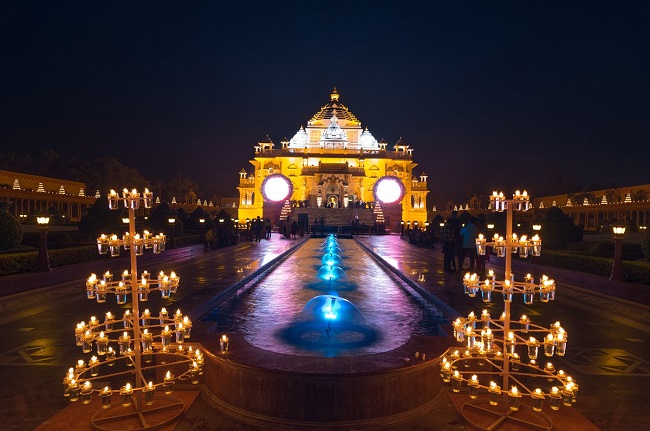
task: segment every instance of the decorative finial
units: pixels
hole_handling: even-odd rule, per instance
[[[337,91],[336,87],[334,87],[333,92],[331,94],[331,101],[338,101],[339,97],[339,95]]]

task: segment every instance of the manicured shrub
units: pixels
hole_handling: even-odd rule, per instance
[[[18,246],[22,242],[23,231],[19,221],[11,214],[8,211],[6,202],[0,202],[0,250],[7,250]]]

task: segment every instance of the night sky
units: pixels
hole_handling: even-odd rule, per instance
[[[429,209],[452,198],[461,201],[496,188],[536,188],[551,167],[583,186],[650,184],[648,143],[650,135],[650,7],[647,2],[506,1],[252,2],[173,2],[132,0],[103,2],[7,1],[0,6],[1,61],[0,150],[24,152],[52,148],[64,156],[113,156],[150,177],[188,176],[200,181],[202,195],[235,196],[239,169],[250,170],[254,144],[268,134],[279,147],[282,137],[290,138],[327,101],[335,85],[343,101],[378,140],[384,139],[391,146],[402,136],[415,150],[416,172],[427,171],[430,183]]]

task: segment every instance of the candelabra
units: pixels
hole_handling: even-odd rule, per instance
[[[491,198],[491,208],[496,211],[506,211],[506,237],[495,235],[492,242],[488,242],[481,234],[476,240],[477,253],[484,255],[488,246],[493,247],[496,255],[505,258],[505,280],[498,280],[491,269],[483,281],[475,274],[466,274],[463,281],[464,291],[470,298],[480,296],[485,303],[491,302],[493,295],[501,294],[504,302],[504,312],[497,318],[493,318],[485,309],[479,317],[472,312],[465,318],[459,318],[453,322],[454,336],[457,341],[465,344],[464,352],[454,350],[441,358],[441,376],[444,382],[451,382],[452,392],[460,392],[463,383],[467,383],[470,400],[461,407],[462,418],[477,429],[488,429],[506,419],[540,429],[551,430],[553,421],[542,412],[544,401],[548,397],[551,410],[558,410],[561,404],[571,406],[578,392],[578,385],[562,370],[557,371],[551,361],[543,365],[538,363],[539,351],[542,346],[544,357],[565,356],[568,335],[558,322],[547,328],[533,324],[525,314],[513,322],[511,315],[511,304],[515,295],[522,295],[524,304],[532,304],[537,294],[543,303],[555,300],[555,281],[543,275],[537,284],[529,273],[522,281],[516,281],[511,271],[512,255],[517,253],[522,257],[539,256],[541,252],[541,241],[537,234],[530,240],[525,236],[519,238],[512,231],[513,211],[526,211],[531,207],[527,193],[517,191],[511,199],[505,199],[503,193],[494,192]],[[537,423],[515,417],[512,413],[520,410],[522,396],[530,397],[533,410],[539,419]],[[491,409],[480,407],[479,393],[481,389],[487,390]],[[508,396],[509,409],[494,410],[503,394]],[[541,378],[549,383],[551,388],[545,391],[532,385]],[[485,413],[488,418],[488,424],[476,423],[476,411]],[[518,350],[524,345],[530,362],[523,362]],[[501,376],[501,386],[491,378],[495,376]],[[543,334],[541,341],[533,335]],[[495,422],[489,423],[490,418],[496,417]],[[516,383],[510,387],[510,379]]]
[[[115,295],[117,305],[125,305],[130,294],[133,305],[119,318],[108,311],[103,323],[93,315],[87,323],[82,321],[75,328],[76,343],[85,354],[92,354],[94,346],[96,354],[87,360],[80,359],[74,368],[70,368],[63,381],[64,393],[72,402],[81,399],[83,404],[90,404],[93,393],[98,393],[103,408],[94,415],[91,421],[94,430],[122,430],[127,422],[132,430],[156,428],[173,422],[183,413],[185,406],[181,399],[170,397],[177,381],[189,381],[193,384],[198,384],[204,361],[202,353],[193,347],[185,348],[184,343],[191,335],[192,321],[179,310],[170,316],[164,307],[156,318],[146,308],[141,314],[138,303],[148,301],[151,291],[159,291],[162,298],[168,298],[178,290],[180,279],[173,271],[168,275],[161,271],[155,278],[145,270],[138,276],[137,259],[147,248],[158,254],[165,250],[166,235],[152,235],[145,230],[142,236],[135,232],[135,213],[140,207],[151,208],[152,195],[147,189],[141,194],[135,190],[129,191],[125,189],[120,197],[113,189],[108,196],[109,209],[118,209],[121,200],[128,211],[129,231],[120,238],[115,235],[101,235],[97,240],[98,252],[113,257],[119,256],[121,247],[130,252],[130,269],[123,272],[119,280],[107,271],[100,278],[93,274],[86,280],[86,297],[103,304],[109,295]],[[132,379],[116,390],[105,384],[106,380],[117,381],[120,376]],[[115,371],[99,377],[101,368]],[[163,367],[167,373],[153,382]],[[113,404],[113,395],[117,395],[121,402]],[[165,394],[154,398],[155,393],[160,390]],[[180,374],[174,377],[172,370]],[[156,406],[151,407],[156,398]]]

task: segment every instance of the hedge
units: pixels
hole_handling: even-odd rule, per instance
[[[52,268],[98,260],[107,257],[99,255],[96,246],[69,247],[71,248],[47,250],[51,269]],[[38,251],[23,252],[0,254],[0,276],[7,275],[30,272],[35,271],[37,267]],[[203,242],[201,235],[188,235],[175,238],[177,247],[187,246],[193,244],[199,244]]]
[[[588,273],[605,277],[610,277],[612,271],[613,259],[583,255],[575,253],[558,251],[547,251],[542,252],[541,257],[535,258],[535,263],[563,268],[576,271]],[[645,262],[629,261],[623,260],[623,273],[626,281],[648,285],[650,285],[650,264]]]
[[[81,263],[99,259],[104,257],[97,254],[97,246],[86,246],[82,247],[76,247],[64,249],[52,250],[48,250],[49,261],[52,268]],[[0,254],[0,276],[29,272],[36,270],[38,259],[38,252],[22,252],[24,253]]]

